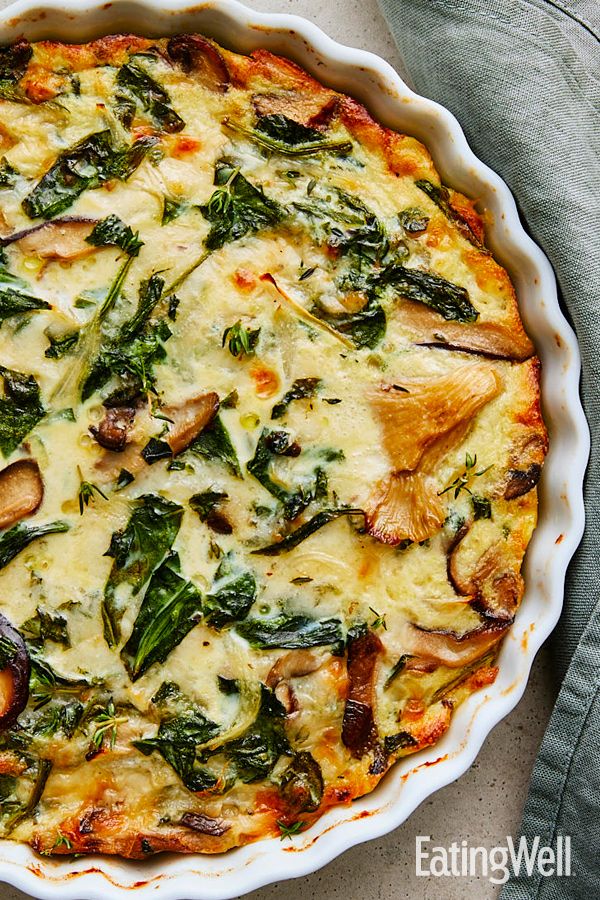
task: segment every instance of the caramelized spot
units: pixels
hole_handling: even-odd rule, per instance
[[[271,398],[279,389],[279,378],[276,372],[263,364],[256,364],[250,370],[250,375],[254,382],[256,395],[261,398]]]

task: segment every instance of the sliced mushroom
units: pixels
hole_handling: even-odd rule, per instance
[[[26,516],[35,512],[42,503],[44,492],[44,487],[38,464],[34,459],[23,459],[13,463],[0,472],[0,529],[8,528]]]
[[[339,99],[335,94],[319,93],[303,93],[293,90],[284,90],[276,93],[258,93],[253,95],[252,102],[257,116],[262,117],[268,115],[283,115],[299,123],[309,127],[323,127],[328,125],[336,113],[339,103]]]
[[[448,579],[458,594],[469,598],[470,606],[488,621],[511,625],[525,589],[521,573],[514,570],[514,557],[508,555],[505,543],[496,542],[487,548],[482,555],[473,560],[473,553],[479,547],[475,528],[464,530],[460,539],[454,543],[448,557]],[[470,542],[468,536],[472,536],[473,547],[468,546]]]
[[[378,745],[378,734],[374,716],[375,696],[375,680],[378,661],[384,647],[378,637],[371,630],[365,630],[353,637],[349,637],[347,656],[348,690],[342,725],[342,741],[355,758],[360,758]]]
[[[267,686],[272,689],[289,714],[297,709],[296,699],[289,681],[292,678],[304,677],[318,670],[328,658],[328,654],[324,651],[304,649],[290,651],[277,660],[269,672],[266,682]]]
[[[218,411],[219,407],[219,397],[214,391],[188,400],[180,404],[163,407],[161,411],[172,422],[166,440],[174,455],[183,452],[206,426],[210,423]]]
[[[89,430],[97,442],[101,446],[114,452],[121,452],[125,449],[134,421],[136,412],[135,408],[127,406],[125,407],[112,407],[107,410],[104,417],[98,426],[90,426]]]
[[[173,37],[168,41],[167,52],[170,59],[181,67],[184,72],[192,74],[203,84],[213,90],[226,91],[231,83],[231,77],[226,63],[220,51],[213,43],[198,35],[183,34]]]
[[[86,241],[94,227],[96,220],[85,218],[78,218],[74,217],[54,220],[17,233],[3,240],[4,244],[16,244],[23,253],[45,259],[71,260],[83,257],[98,249]]]
[[[4,730],[12,726],[27,705],[29,693],[30,661],[27,649],[24,641],[20,634],[4,616],[0,614],[0,657],[3,667],[0,671],[0,730]]]
[[[423,541],[438,530],[444,519],[444,509],[437,492],[433,475],[440,460],[462,441],[477,412],[498,394],[500,387],[499,379],[492,367],[484,364],[464,366],[447,375],[425,380],[403,380],[404,392],[386,387],[371,395],[372,407],[382,426],[383,445],[394,469],[389,476],[378,484],[365,505],[366,523],[370,534],[385,543],[397,544],[404,540]]]
[[[458,668],[468,665],[482,656],[503,637],[509,627],[508,623],[486,624],[463,634],[457,634],[451,631],[437,630],[429,630],[413,625],[408,625],[404,637],[405,647],[408,652],[422,658],[434,660],[439,664],[452,668]]]
[[[227,832],[232,826],[221,818],[215,818],[204,814],[191,812],[186,812],[181,817],[180,824],[202,834],[217,836],[221,836]]]
[[[436,312],[421,304],[405,300],[400,309],[398,315],[402,324],[414,333],[415,343],[421,345],[461,351],[491,358],[508,359],[523,361],[531,357],[535,351],[531,342],[522,327],[516,330],[512,322],[510,327],[491,322],[479,322],[464,324],[454,321],[444,321]]]

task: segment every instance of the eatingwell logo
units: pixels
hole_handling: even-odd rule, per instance
[[[529,843],[523,835],[517,843],[510,835],[506,839],[506,845],[489,848],[481,846],[470,846],[466,840],[452,843],[449,847],[431,846],[432,837],[417,835],[416,840],[416,875],[424,877],[456,877],[483,876],[495,884],[504,884],[512,874],[532,876],[535,872],[544,877],[567,877],[572,875],[571,866],[571,836],[558,835],[555,846],[542,846],[540,836],[535,836]]]

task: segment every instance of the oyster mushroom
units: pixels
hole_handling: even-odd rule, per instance
[[[284,90],[279,92],[267,93],[257,93],[252,96],[252,103],[258,117],[263,117],[269,115],[284,115],[288,118],[308,127],[323,127],[328,125],[336,114],[339,103],[339,99],[335,94],[327,92],[320,93],[316,92],[304,93],[294,90]]]
[[[167,52],[170,59],[181,67],[184,72],[192,74],[204,85],[210,89],[223,92],[227,90],[231,82],[230,74],[226,63],[220,51],[213,43],[198,35],[183,34],[173,37],[168,41]]]
[[[440,460],[462,441],[476,413],[499,393],[500,386],[498,377],[491,366],[483,364],[463,366],[447,375],[425,380],[403,380],[404,391],[386,387],[371,394],[371,405],[382,427],[383,446],[392,465],[390,475],[377,485],[365,507],[366,521],[369,532],[383,543],[397,544],[404,540],[422,541],[431,536],[443,523],[445,513],[433,476]]]
[[[433,660],[439,664],[452,668],[460,668],[468,665],[481,657],[503,637],[511,623],[486,624],[463,634],[445,630],[425,629],[419,626],[408,624],[404,638],[404,645],[409,653],[424,659]]]
[[[95,219],[74,217],[54,220],[17,233],[3,239],[3,245],[16,244],[24,254],[50,260],[71,260],[82,258],[98,249],[86,241],[96,223]]]
[[[219,397],[214,391],[187,400],[179,404],[164,406],[160,412],[172,422],[165,439],[174,455],[183,452],[212,420],[219,410]]]
[[[23,459],[12,463],[0,472],[0,529],[8,528],[26,516],[30,515],[38,509],[43,499],[44,487],[38,464],[34,459]]]
[[[4,730],[13,725],[27,704],[29,693],[30,661],[26,646],[20,634],[4,616],[0,614],[0,663],[2,667],[0,671],[0,730]]]
[[[296,699],[292,687],[289,683],[290,679],[304,677],[318,670],[329,656],[326,652],[306,649],[297,649],[289,652],[279,658],[272,667],[267,676],[266,684],[276,695],[285,708],[288,714],[296,710]]]
[[[98,426],[90,426],[89,431],[100,446],[114,452],[122,452],[125,448],[135,417],[135,407],[114,407],[108,408],[104,417]]]

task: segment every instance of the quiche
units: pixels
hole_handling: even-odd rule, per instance
[[[81,45],[21,40],[0,50],[0,834],[45,854],[104,853],[141,858],[163,851],[215,853],[265,837],[290,836],[309,828],[326,810],[370,792],[397,759],[438,742],[463,699],[495,680],[497,654],[523,596],[522,559],[536,522],[538,482],[548,441],[540,411],[539,363],[522,323],[510,278],[485,246],[483,222],[472,201],[443,184],[424,145],[377,123],[359,103],[320,84],[291,62],[263,50],[239,56],[194,33],[155,40],[119,34]]]

